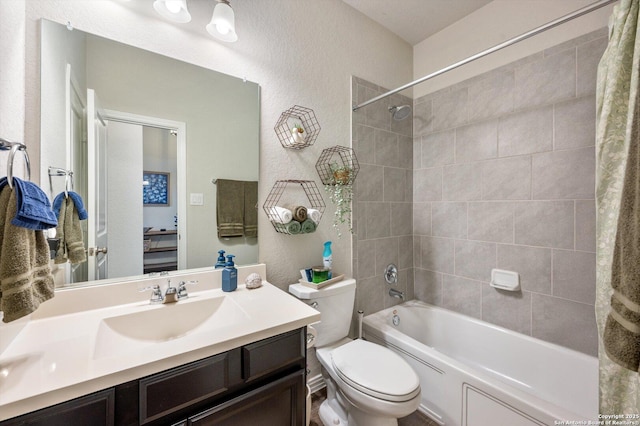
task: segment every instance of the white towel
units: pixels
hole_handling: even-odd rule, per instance
[[[307,211],[307,216],[312,219],[312,220],[317,226],[319,223],[321,218],[321,214],[319,210],[310,208],[308,208]]]
[[[271,208],[270,217],[271,221],[277,223],[286,224],[292,221],[293,217],[293,213],[288,209],[279,206],[275,206]]]

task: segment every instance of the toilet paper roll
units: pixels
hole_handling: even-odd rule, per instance
[[[308,349],[314,346],[317,338],[317,333],[316,329],[312,326],[308,326],[307,329],[307,349]]]

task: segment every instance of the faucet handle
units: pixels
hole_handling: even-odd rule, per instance
[[[182,281],[179,283],[178,290],[178,299],[187,298],[188,296],[187,290],[186,287],[188,285],[195,285],[199,282],[196,280],[191,280],[189,281]]]
[[[143,292],[151,290],[152,294],[150,299],[150,303],[162,303],[163,299],[162,292],[159,285],[155,284],[156,285],[153,285],[141,288],[137,291],[142,292]]]
[[[167,279],[167,287],[165,291],[165,296],[177,293],[177,289],[171,285],[171,279]]]

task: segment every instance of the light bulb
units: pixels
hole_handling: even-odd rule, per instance
[[[181,2],[179,1],[174,0],[170,0],[165,2],[165,5],[167,9],[168,10],[172,13],[179,13],[181,9]]]
[[[229,25],[218,23],[217,25],[216,23],[216,28],[219,33],[223,35],[225,35],[229,33],[230,29]]]
[[[157,13],[158,13],[165,18],[171,21],[181,23],[186,23],[191,21],[191,16],[187,8],[185,0],[154,0],[153,6]]]
[[[219,0],[215,7],[211,21],[206,27],[207,32],[214,37],[224,41],[231,42],[237,41],[238,37],[235,31],[235,18],[233,10],[227,0]]]

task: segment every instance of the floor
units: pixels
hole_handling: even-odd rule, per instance
[[[312,402],[310,426],[324,426],[320,419],[318,412],[320,405],[326,398],[326,388],[324,388],[312,394]],[[417,411],[408,416],[398,420],[398,426],[437,426],[437,424],[426,416]]]

